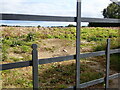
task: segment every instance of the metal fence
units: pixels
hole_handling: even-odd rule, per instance
[[[58,57],[48,58],[42,59],[38,59],[38,56],[37,45],[35,44],[32,45],[32,60],[30,61],[25,61],[13,63],[3,64],[0,65],[1,71],[4,70],[12,69],[16,68],[20,68],[25,67],[32,66],[33,70],[32,72],[33,74],[33,89],[38,89],[39,87],[38,82],[38,65],[43,64],[51,63],[56,62],[66,61],[69,60],[76,59],[76,85],[69,88],[77,89],[75,88],[83,88],[97,84],[102,83],[100,82],[105,82],[105,87],[106,89],[109,88],[109,80],[112,79],[120,77],[120,73],[112,74],[114,75],[109,75],[110,58],[110,54],[119,53],[120,53],[120,49],[116,49],[110,50],[110,39],[107,39],[107,46],[106,51],[100,51],[88,53],[85,53],[81,54],[80,51],[80,40],[81,22],[92,22],[109,23],[116,23],[116,24],[120,23],[120,19],[113,19],[93,18],[89,18],[81,17],[81,1],[79,0],[77,0],[77,16],[75,17],[68,17],[54,16],[50,16],[32,15],[14,14],[9,14],[1,13],[2,17],[1,20],[10,20],[33,21],[51,21],[68,22],[76,22],[76,53],[77,54],[73,55]],[[101,55],[106,55],[106,77],[104,78],[97,79],[95,80],[80,84],[80,59],[83,58],[98,56],[103,56]],[[68,87],[67,89],[69,89]]]

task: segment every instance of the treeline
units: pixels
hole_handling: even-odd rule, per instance
[[[34,26],[25,26],[13,25],[0,25],[0,27],[36,27]]]
[[[120,27],[120,23],[90,23],[89,22],[88,27]]]
[[[38,27],[36,28],[45,27],[43,26],[39,26],[41,25],[35,26],[25,26],[13,25],[0,25],[0,27]],[[71,24],[70,24],[66,26],[46,26],[48,27],[52,27],[50,28],[55,27],[77,27],[75,25]]]
[[[81,26],[84,27],[120,27],[120,23],[89,23],[88,26]],[[43,26],[39,26],[41,25],[35,26],[24,26],[12,25],[14,26],[6,25],[0,25],[0,27],[38,27],[36,28],[45,27]],[[49,28],[62,27],[60,28],[65,27],[77,27],[75,25],[71,24],[70,24],[66,26],[46,26]]]

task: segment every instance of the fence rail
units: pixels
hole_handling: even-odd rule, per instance
[[[98,79],[87,82],[80,84],[79,85],[80,88],[84,88],[87,87],[101,83],[105,81],[105,78],[101,78],[99,79]],[[117,73],[109,76],[109,80],[115,79],[120,77],[120,73]],[[62,90],[67,90],[75,88],[75,86],[72,86],[70,87]]]
[[[66,56],[56,57],[50,58],[38,59],[39,64],[44,64],[58,62],[70,60],[76,59],[76,55],[68,55],[70,56]],[[30,66],[32,66],[32,60],[28,61],[25,61],[13,63],[4,64],[0,64],[0,69],[1,67],[0,72],[2,70],[6,70],[10,69],[19,68]],[[105,55],[105,51],[96,51],[98,52],[93,52],[80,54],[80,59],[85,58],[99,56]],[[119,53],[120,53],[120,49],[113,49],[115,50],[110,50],[110,54]]]
[[[0,13],[0,16],[1,14],[2,18],[0,18],[0,20],[12,20],[27,21],[49,21],[64,22],[77,22],[77,17],[72,17],[58,16],[52,16],[38,15],[31,15],[17,14],[12,14]],[[116,19],[104,18],[93,18],[81,17],[81,22],[92,22],[107,23],[120,23],[120,19]]]
[[[37,47],[34,43],[32,46],[33,50],[32,51],[32,60],[28,61],[19,62],[13,63],[4,64],[0,64],[0,71],[5,70],[17,68],[28,67],[28,66],[32,66],[33,72],[33,89],[36,90],[36,87],[38,90],[38,65],[41,64],[45,64],[49,63],[65,61],[69,60],[76,59],[76,84],[74,88],[82,88],[97,84],[105,81],[106,87],[104,88],[109,88],[108,84],[110,79],[112,79],[120,77],[120,73],[118,73],[113,75],[109,75],[109,66],[110,54],[119,53],[120,53],[120,49],[116,49],[110,50],[110,44],[111,43],[107,42],[107,47],[106,51],[101,51],[86,53],[80,54],[80,50],[79,52],[81,41],[80,43],[80,39],[81,29],[80,31],[81,22],[90,22],[107,23],[116,23],[116,24],[120,23],[120,19],[113,19],[93,18],[89,18],[81,17],[81,0],[77,0],[77,15],[76,17],[72,17],[56,16],[50,16],[36,15],[32,15],[14,14],[10,14],[0,13],[0,14],[2,17],[0,20],[9,20],[26,21],[47,21],[70,22],[76,22],[76,54],[74,55],[64,56],[60,57],[48,58],[42,59],[38,59],[38,56]],[[101,55],[106,55],[106,77],[104,78],[97,79],[95,80],[80,84],[80,59],[83,58],[98,56],[103,56]]]

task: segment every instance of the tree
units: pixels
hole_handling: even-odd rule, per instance
[[[70,24],[66,27],[75,27],[75,25],[71,24]]]
[[[39,25],[37,26],[38,30],[41,26]]]
[[[108,7],[103,10],[103,14],[104,18],[113,18],[120,19],[120,6],[114,3],[112,3],[108,5]]]

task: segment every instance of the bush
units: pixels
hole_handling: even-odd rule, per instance
[[[35,34],[30,32],[27,36],[26,39],[26,41],[30,42],[28,41],[34,41],[35,39]]]

